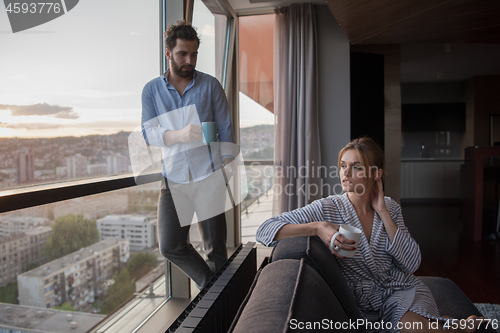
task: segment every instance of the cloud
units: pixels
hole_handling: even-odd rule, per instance
[[[20,129],[33,130],[40,130],[57,129],[63,127],[63,125],[56,124],[50,123],[13,123],[11,124],[3,122],[0,122],[0,128]]]
[[[103,131],[105,132],[111,130],[131,130],[139,125],[138,124],[137,121],[102,121],[100,122],[87,122],[76,124],[69,125],[69,124],[41,123],[14,123],[0,122],[0,128],[20,129],[31,130],[47,130],[64,128],[65,129],[75,128],[82,129],[90,129],[91,132],[98,131]]]
[[[212,37],[210,38],[215,38],[215,28],[214,26],[209,24],[205,24],[202,29],[200,34],[203,36]]]
[[[55,105],[50,105],[46,103],[37,103],[39,104],[25,105],[16,105],[0,104],[0,110],[10,110],[13,117],[14,116],[29,116],[33,115],[38,116],[49,116],[57,118],[70,119],[75,119],[79,118],[79,114],[75,113],[72,107],[63,107]]]
[[[93,122],[83,123],[78,126],[78,127],[85,128],[89,128],[107,130],[112,128],[115,129],[127,130],[131,130],[135,128],[140,125],[140,121],[102,121],[100,122]]]

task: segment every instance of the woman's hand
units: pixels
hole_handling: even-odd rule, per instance
[[[378,213],[380,213],[386,211],[387,209],[385,202],[383,188],[382,180],[378,179],[372,188],[372,192],[371,205],[374,210]]]
[[[325,222],[314,222],[317,223],[316,231],[316,234],[325,244],[332,254],[336,256],[341,259],[347,258],[343,256],[338,253],[338,252],[331,248],[330,244],[331,240],[335,233],[337,233],[339,229],[339,225],[333,223]],[[344,235],[339,234],[336,238],[334,244],[340,248],[347,250],[353,250],[356,248],[345,244],[354,244],[356,241],[348,239],[343,236]]]

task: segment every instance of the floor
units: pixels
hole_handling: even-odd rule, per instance
[[[460,215],[460,206],[456,203],[428,203],[424,204],[402,203],[402,210],[405,223],[413,237],[419,243],[422,255],[421,266],[414,275],[429,276],[438,276],[448,278],[456,283],[473,303],[487,303],[500,304],[500,241],[480,241],[475,243],[467,240],[463,235],[463,222]]]
[[[250,241],[255,243],[255,235],[258,228],[262,223],[273,216],[272,213],[273,193],[271,188],[265,194],[258,198],[258,200],[251,204],[246,211],[241,214],[241,235],[243,244]]]

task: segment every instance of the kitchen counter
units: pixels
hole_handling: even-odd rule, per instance
[[[464,163],[464,159],[452,158],[414,158],[410,159],[401,159],[401,199],[458,199],[460,192],[460,171],[461,167]]]

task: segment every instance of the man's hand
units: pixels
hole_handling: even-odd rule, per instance
[[[202,138],[202,130],[201,126],[190,124],[178,132],[178,142],[189,142],[199,140],[203,139]]]
[[[164,143],[168,146],[180,142],[190,142],[200,140],[202,139],[202,131],[201,126],[191,124],[180,130],[170,130],[165,132],[164,139]]]

